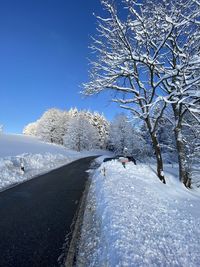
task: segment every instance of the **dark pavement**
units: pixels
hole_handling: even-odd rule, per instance
[[[57,260],[61,254],[66,234],[70,232],[70,225],[71,225],[78,206],[78,202],[82,195],[88,175],[85,171],[89,168],[90,163],[95,157],[90,157],[78,160],[56,170],[55,170],[0,193],[0,267],[34,267],[39,266],[46,267],[59,266]]]

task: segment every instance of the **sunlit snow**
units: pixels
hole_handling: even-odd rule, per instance
[[[178,181],[174,175],[178,170],[169,165],[165,169],[167,184],[162,184],[154,173],[154,167],[143,164],[135,165],[129,162],[125,169],[120,162],[113,161],[104,163],[94,173],[90,190],[85,214],[79,251],[77,262],[78,267],[106,266],[113,267],[158,266],[200,266],[200,193],[199,189],[188,190]]]
[[[95,154],[101,154],[97,151],[91,152],[83,152],[81,153],[70,150],[68,150],[62,146],[46,143],[41,141],[34,137],[19,135],[0,134],[0,190],[12,185],[22,182],[35,176],[46,172],[71,162],[77,159]],[[21,165],[24,165],[25,173],[21,169]]]

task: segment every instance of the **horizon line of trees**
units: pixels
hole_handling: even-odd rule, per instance
[[[96,112],[92,112],[84,110],[80,111],[76,108],[72,108],[68,111],[52,108],[43,113],[44,114],[35,122],[30,123],[24,127],[23,134],[27,135],[31,135],[39,137],[43,141],[57,144],[66,146],[67,148],[72,149],[79,151],[84,150],[88,150],[94,148],[99,148],[104,149],[107,145],[107,139],[109,127],[109,123],[108,122],[103,115]]]
[[[24,127],[23,134],[37,136],[43,141],[62,145],[69,149],[72,149],[78,151],[96,149],[107,149],[119,155],[123,155],[124,148],[130,156],[134,156],[138,159],[142,159],[153,156],[151,144],[144,124],[140,125],[130,119],[123,113],[116,115],[111,122],[108,122],[105,117],[97,112],[92,112],[84,110],[79,110],[76,108],[65,111],[53,108],[46,111],[36,122],[30,123]],[[163,151],[171,155],[167,158],[172,158],[176,161],[176,156],[174,153],[174,140],[169,136],[164,127],[160,127],[159,138]]]

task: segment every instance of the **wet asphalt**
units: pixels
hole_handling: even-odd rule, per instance
[[[60,168],[16,186],[0,193],[0,267],[47,267],[59,266],[58,259],[62,253],[66,235],[70,232],[70,227],[77,209],[79,201],[83,193],[88,175],[86,171],[94,157],[83,158]]]

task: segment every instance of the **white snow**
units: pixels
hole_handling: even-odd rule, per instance
[[[68,150],[62,146],[43,142],[34,137],[19,135],[0,134],[0,190],[7,188],[9,186],[22,182],[35,176],[46,172],[59,167],[80,158],[93,155],[101,155],[103,151],[92,151],[79,153],[71,150]],[[24,173],[21,169],[22,164],[24,167],[25,171]]]
[[[0,157],[15,156],[25,153],[34,153],[32,154],[43,153],[48,152],[54,154],[59,154],[66,155],[66,149],[62,146],[57,145],[43,142],[38,139],[39,138],[24,135],[6,134],[1,134],[0,137]],[[69,152],[75,155],[78,153],[71,151]]]
[[[88,202],[85,213],[76,267],[83,267],[101,266],[118,267],[149,266],[167,266],[171,267],[176,266],[200,266],[200,193],[199,189],[187,190],[176,178],[177,169],[166,166],[165,171],[167,185],[162,184],[158,179],[152,167],[144,164],[136,165],[128,163],[125,168],[118,161],[110,161],[102,164],[94,173],[92,177],[92,182],[88,198]]]

